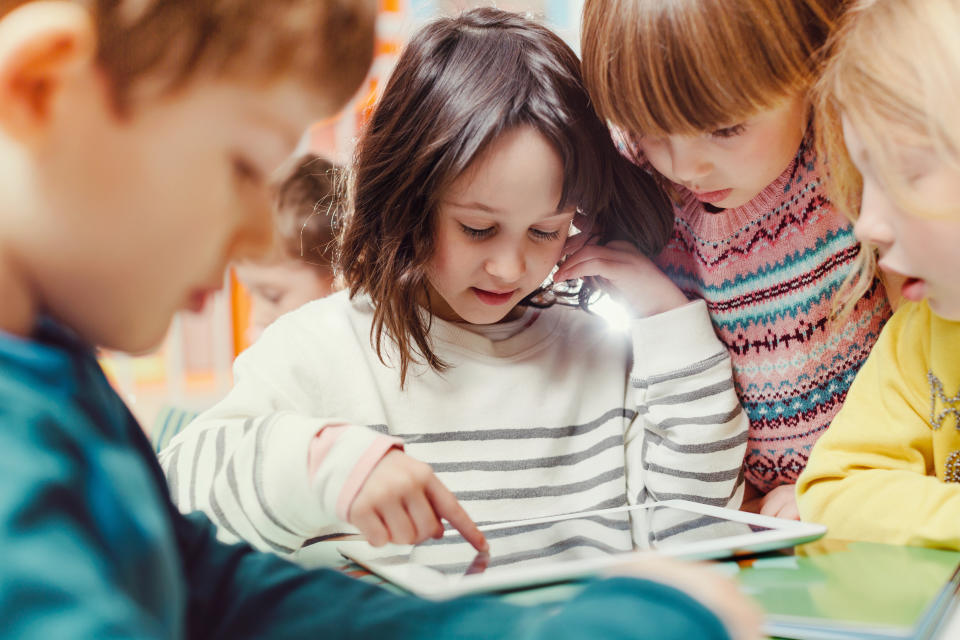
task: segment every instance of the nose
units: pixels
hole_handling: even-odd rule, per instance
[[[895,233],[888,221],[886,212],[890,205],[889,200],[881,189],[871,181],[865,179],[863,190],[859,215],[854,227],[854,234],[859,241],[875,246],[883,251],[892,246],[895,240]]]
[[[499,282],[510,284],[517,282],[524,274],[526,270],[526,256],[521,244],[510,241],[503,241],[493,248],[493,252],[489,255],[484,264],[485,271]]]
[[[697,138],[690,138],[675,136],[670,138],[668,145],[672,170],[675,181],[683,182],[696,187],[694,183],[706,176],[712,171],[712,165],[706,157],[705,153]]]

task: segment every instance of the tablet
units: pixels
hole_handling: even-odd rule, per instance
[[[388,545],[377,548],[361,541],[338,544],[339,553],[389,582],[418,595],[433,599],[443,599],[471,593],[510,590],[575,579],[594,574],[621,563],[638,560],[644,553],[654,553],[688,559],[713,559],[771,550],[814,540],[825,534],[826,526],[781,519],[677,500],[481,526],[489,544],[489,552],[480,554],[453,529],[440,538],[417,545]]]

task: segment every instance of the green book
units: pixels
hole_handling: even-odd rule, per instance
[[[952,611],[960,585],[960,552],[863,542],[851,542],[823,539],[794,548],[792,553],[779,552],[722,564],[720,569],[735,576],[744,592],[757,601],[766,613],[766,633],[774,637],[802,640],[893,639],[915,639],[934,638]]]

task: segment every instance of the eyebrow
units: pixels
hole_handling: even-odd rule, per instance
[[[448,201],[449,205],[465,209],[478,210],[493,214],[502,214],[503,212],[496,208],[479,202],[461,203],[454,201]],[[558,209],[544,217],[557,217],[570,215],[575,212],[566,212]]]

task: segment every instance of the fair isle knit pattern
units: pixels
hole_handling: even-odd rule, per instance
[[[833,297],[848,273],[858,249],[849,221],[833,208],[825,194],[820,166],[807,140],[785,172],[754,199],[739,208],[712,213],[687,192],[675,207],[676,219],[673,236],[657,262],[688,296],[705,299],[718,336],[731,354],[737,391],[751,422],[745,466],[746,479],[763,492],[796,480],[807,461],[812,447],[841,406],[850,385],[891,313],[883,287],[877,281],[848,317],[832,321]]]

